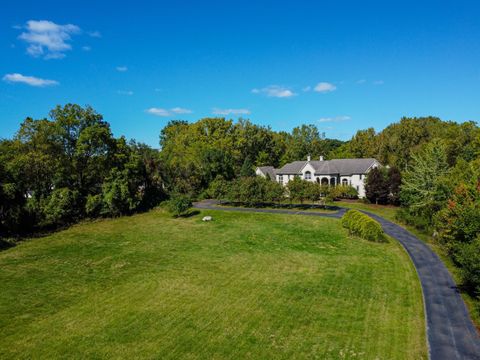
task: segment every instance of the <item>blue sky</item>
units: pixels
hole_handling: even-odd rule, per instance
[[[56,104],[74,103],[91,105],[109,121],[116,136],[124,135],[157,147],[160,130],[171,119],[195,120],[209,116],[244,117],[277,130],[289,130],[303,123],[314,123],[329,137],[348,139],[356,130],[371,127],[379,130],[403,116],[438,116],[445,120],[480,121],[480,3],[473,1],[186,1],[21,1],[4,1],[0,14],[0,137],[12,137],[24,117],[44,118]]]

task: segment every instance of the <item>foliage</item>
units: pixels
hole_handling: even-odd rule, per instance
[[[358,199],[358,192],[353,186],[347,185],[338,185],[333,187],[331,186],[321,186],[321,192],[326,198],[330,200],[349,199]]]
[[[242,203],[249,206],[254,206],[260,204],[280,201],[283,197],[284,193],[284,187],[276,182],[258,176],[248,177],[240,178],[231,183],[230,189],[227,197],[230,201]]]
[[[433,224],[433,217],[442,207],[445,203],[448,195],[447,190],[442,179],[448,170],[444,143],[440,141],[433,141],[425,146],[425,147],[420,153],[413,155],[413,164],[408,168],[403,177],[401,191],[400,195],[402,204],[405,208],[405,211],[414,218],[415,217],[427,222],[428,227]]]
[[[170,213],[173,217],[178,217],[186,215],[192,206],[192,202],[189,196],[180,194],[174,194],[167,203],[167,208]]]
[[[295,176],[293,179],[288,182],[286,186],[287,188],[288,194],[290,201],[298,201],[302,203],[306,200],[316,201],[320,198],[319,185],[314,183],[310,181],[304,180],[299,177]]]
[[[368,200],[372,203],[379,204],[385,204],[388,202],[389,194],[389,185],[386,172],[384,169],[376,168],[371,169],[366,178],[365,187],[366,196]]]
[[[100,215],[102,211],[103,204],[102,197],[100,194],[94,195],[89,194],[86,199],[85,210],[85,214],[90,217],[94,218],[100,216]]]
[[[218,175],[209,185],[209,186],[205,191],[203,195],[204,198],[210,198],[214,199],[223,200],[227,199],[230,193],[231,189],[231,182],[225,180],[222,175]]]
[[[140,203],[140,198],[136,188],[132,186],[131,179],[127,176],[127,172],[125,171],[120,172],[119,170],[114,168],[109,176],[103,184],[102,189],[103,205],[102,214],[110,216],[119,216],[123,214],[128,214],[137,208]]]
[[[343,142],[336,140],[326,139],[314,125],[303,125],[293,129],[292,133],[272,131],[269,127],[254,125],[250,121],[241,119],[237,122],[220,118],[205,118],[191,124],[183,121],[171,121],[162,131],[160,137],[161,157],[164,168],[164,179],[167,190],[185,193],[198,194],[205,190],[219,174],[226,180],[232,180],[239,175],[245,177],[253,176],[255,166],[269,165],[277,167],[294,160],[305,158],[309,154],[316,156],[325,155]]]
[[[368,216],[356,210],[348,210],[342,217],[342,226],[348,229],[351,234],[356,235],[367,240],[381,242],[385,240],[385,236],[382,228],[379,223]]]
[[[400,171],[395,167],[387,168],[373,168],[368,174],[365,181],[366,198],[372,203],[377,204],[386,204],[399,205],[399,201],[401,180],[402,179]]]
[[[469,243],[463,244],[460,245],[456,254],[455,259],[461,266],[461,274],[463,283],[470,291],[474,296],[480,297],[480,234],[475,240]]]
[[[394,205],[400,205],[400,193],[401,189],[402,177],[400,170],[395,166],[393,166],[388,169],[387,173],[388,185],[388,203]]]
[[[437,237],[440,243],[444,245],[450,254],[455,253],[457,247],[462,243],[471,243],[480,233],[480,189],[473,187],[468,187],[464,184],[461,184],[456,187],[452,196],[448,201],[446,206],[436,215],[436,229],[438,233]]]
[[[163,184],[158,151],[151,149],[145,145],[126,141],[123,137],[114,139],[109,126],[102,116],[89,107],[81,107],[75,104],[68,104],[64,106],[58,106],[50,112],[50,120],[45,119],[37,120],[30,118],[25,119],[14,138],[0,141],[0,234],[15,235],[30,232],[45,226],[53,227],[74,222],[86,216],[113,215],[115,216],[153,207],[164,198]]]
[[[64,224],[75,221],[79,213],[79,208],[78,201],[79,195],[78,191],[73,191],[67,188],[62,188],[53,190],[50,196],[46,200],[43,209],[43,215],[45,219],[45,224],[47,225]]]
[[[249,156],[247,156],[240,170],[240,176],[242,177],[246,177],[255,176],[255,173],[253,164]]]

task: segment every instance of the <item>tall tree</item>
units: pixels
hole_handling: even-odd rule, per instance
[[[402,204],[411,215],[421,217],[428,225],[432,225],[432,219],[434,214],[445,204],[447,196],[447,190],[442,180],[448,169],[445,144],[441,141],[437,140],[427,144],[421,152],[412,156],[413,163],[404,174],[400,195]]]
[[[384,170],[377,168],[373,168],[368,174],[366,180],[365,188],[366,194],[367,199],[371,202],[377,204],[385,204],[388,202],[389,188],[389,184]]]

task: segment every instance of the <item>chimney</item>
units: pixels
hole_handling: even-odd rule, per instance
[[[311,160],[311,158],[309,154],[307,157],[307,162],[310,162]]]
[[[320,161],[324,161],[324,157],[321,155],[319,159]]]

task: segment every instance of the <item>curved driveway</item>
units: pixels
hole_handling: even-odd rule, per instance
[[[425,304],[428,342],[430,358],[434,360],[441,359],[480,359],[480,338],[470,318],[465,304],[448,270],[436,254],[423,242],[402,227],[374,214],[366,213],[370,216],[380,222],[385,232],[399,241],[407,251],[415,266],[422,286]],[[195,208],[202,209],[247,212],[276,213],[340,218],[347,209],[342,208],[336,213],[320,213],[279,209],[258,209],[234,207],[219,207],[217,201],[208,200],[193,204]]]

